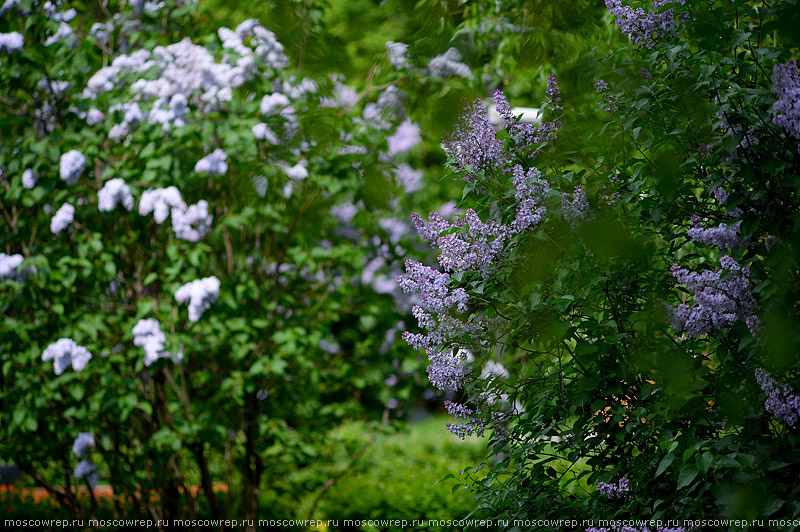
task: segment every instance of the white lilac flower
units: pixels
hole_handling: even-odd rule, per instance
[[[408,59],[406,55],[408,48],[407,44],[400,42],[387,41],[386,46],[389,56],[389,63],[397,70],[402,70],[408,66]]]
[[[62,96],[69,86],[69,81],[59,81],[51,80],[47,78],[43,78],[38,81],[37,86],[41,89],[47,91],[56,97]]]
[[[261,113],[266,117],[274,115],[279,110],[289,105],[290,101],[286,95],[279,93],[273,93],[263,97],[260,106]]]
[[[22,181],[24,188],[28,189],[32,189],[36,184],[39,177],[38,172],[30,169],[26,169],[22,175]]]
[[[78,463],[74,471],[74,477],[78,479],[86,477],[89,484],[92,488],[96,487],[99,481],[99,473],[96,466],[90,460],[84,460]]]
[[[24,282],[26,278],[30,275],[36,274],[37,270],[32,266],[27,266],[21,269],[19,267],[25,258],[20,254],[8,255],[4,253],[0,253],[0,281],[14,281],[19,283]]]
[[[169,352],[165,350],[166,337],[161,330],[159,322],[152,318],[139,320],[132,330],[134,337],[133,341],[135,345],[143,348],[145,353],[144,360],[144,364],[148,367],[161,357],[171,357]]]
[[[278,136],[269,128],[267,124],[263,123],[259,123],[252,127],[253,134],[257,139],[261,140],[265,140],[271,144],[276,145],[280,144],[280,140]]]
[[[46,47],[56,43],[63,42],[67,40],[74,35],[73,30],[70,25],[65,22],[61,22],[58,29],[56,33],[43,42]]]
[[[216,149],[214,152],[197,162],[195,166],[195,172],[202,173],[206,173],[210,175],[223,175],[227,172],[228,166],[226,161],[227,157],[226,153],[220,149]]]
[[[24,36],[18,32],[12,32],[10,33],[0,33],[0,53],[9,54],[15,53],[21,51],[24,45]]]
[[[235,30],[236,35],[243,39],[248,36],[251,36],[255,27],[259,25],[259,21],[256,19],[248,19],[238,25]]]
[[[420,126],[407,119],[400,124],[394,134],[387,138],[388,146],[388,155],[393,156],[397,154],[408,152],[421,141]]]
[[[307,161],[301,161],[301,162],[291,167],[283,168],[288,177],[294,180],[302,180],[308,177],[308,172],[306,168]]]
[[[89,126],[93,126],[102,122],[105,118],[104,113],[99,110],[95,108],[89,110],[86,116],[86,121]]]
[[[462,62],[462,57],[459,51],[455,48],[450,48],[443,54],[435,57],[430,60],[428,67],[431,75],[438,78],[443,79],[452,76],[457,76],[469,78],[471,74],[470,68]]]
[[[77,150],[71,150],[61,156],[59,166],[60,176],[62,180],[66,181],[68,185],[74,185],[80,177],[84,171],[86,162],[85,156]]]
[[[80,432],[74,441],[73,446],[73,452],[77,458],[82,458],[85,453],[90,449],[95,447],[95,439],[92,433],[86,432]]]
[[[253,40],[251,44],[256,46],[255,51],[256,55],[270,68],[279,69],[286,67],[289,63],[284,51],[284,47],[276,38],[274,33],[258,25],[252,27]]]
[[[398,243],[402,237],[408,234],[411,230],[411,225],[397,218],[384,218],[379,221],[379,226],[389,234],[390,241],[393,243]]]
[[[117,178],[107,181],[104,186],[98,193],[98,207],[101,212],[111,212],[119,203],[128,211],[132,210],[134,203],[133,197],[128,186],[122,178]]]
[[[187,208],[181,197],[179,190],[173,186],[165,188],[147,190],[143,193],[140,200],[139,209],[140,215],[146,215],[153,212],[156,223],[160,224],[164,222],[172,210],[186,210]]]
[[[202,239],[209,232],[214,216],[208,213],[208,204],[205,200],[201,200],[196,204],[189,206],[186,210],[178,209],[172,209],[172,225],[177,237],[192,242],[196,242]]]
[[[58,234],[69,226],[74,221],[74,207],[68,203],[64,203],[55,214],[52,218],[50,226],[53,233]]]
[[[42,354],[42,361],[54,360],[54,367],[56,375],[60,375],[71,365],[76,372],[81,372],[86,366],[88,362],[92,357],[91,353],[84,347],[77,344],[72,339],[66,338],[62,338],[57,341],[49,345]]]
[[[1,16],[10,11],[12,8],[20,3],[20,0],[6,0],[0,9],[0,16]]]
[[[200,318],[205,310],[209,309],[216,300],[219,294],[220,282],[217,277],[213,276],[190,282],[179,288],[174,297],[178,303],[189,303],[189,321],[193,322],[197,322]]]
[[[357,206],[351,203],[345,203],[343,204],[336,205],[331,208],[331,215],[338,219],[342,223],[346,224],[350,222],[359,210]]]

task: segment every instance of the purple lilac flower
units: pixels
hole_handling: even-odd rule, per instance
[[[538,224],[547,215],[547,209],[544,203],[544,196],[550,189],[548,183],[541,178],[541,172],[533,166],[526,173],[520,165],[516,165],[513,169],[513,184],[515,191],[515,200],[517,204],[515,220],[511,224],[511,233],[519,234]]]
[[[95,441],[94,437],[92,433],[84,432],[80,432],[74,441],[73,446],[73,452],[77,458],[81,458],[87,451],[95,446]]]
[[[54,360],[54,368],[56,375],[60,375],[71,365],[74,371],[81,372],[86,366],[88,362],[92,357],[91,353],[84,347],[77,344],[72,339],[66,338],[62,338],[47,347],[41,357],[43,361]]]
[[[548,97],[547,102],[553,109],[560,108],[561,97],[560,96],[560,90],[555,75],[549,73],[546,79],[546,94]]]
[[[742,222],[738,221],[731,226],[725,224],[721,224],[717,227],[705,229],[701,227],[694,227],[688,230],[687,234],[691,239],[702,243],[715,245],[721,249],[728,249],[733,247],[746,245],[748,239],[742,239],[739,234],[739,230]]]
[[[450,274],[439,272],[418,262],[407,260],[405,264],[407,276],[397,276],[397,282],[405,293],[418,292],[420,296],[421,305],[425,310],[438,313],[446,310],[455,309],[459,312],[466,311],[467,297],[466,291],[461,287],[451,291],[447,286]]]
[[[392,156],[410,151],[415,146],[421,141],[420,126],[407,119],[400,124],[394,134],[387,137],[388,147],[388,155]]]
[[[497,139],[494,130],[489,122],[487,112],[480,99],[476,99],[471,106],[466,108],[450,139],[442,144],[448,156],[452,160],[451,165],[456,171],[465,173],[464,178],[467,182],[475,182],[474,173],[483,170],[491,170],[504,163],[506,160],[502,153],[503,147],[503,142]]]
[[[597,93],[601,94],[601,98],[606,104],[605,110],[608,112],[616,111],[618,107],[617,102],[617,97],[613,93],[609,92],[609,85],[602,79],[598,79],[595,83],[595,88]]]
[[[387,41],[386,46],[389,56],[389,63],[397,70],[404,70],[408,65],[408,60],[407,56],[408,44],[400,42]]]
[[[59,165],[60,175],[61,179],[67,182],[68,185],[74,185],[84,171],[86,160],[85,156],[80,152],[76,150],[71,150],[61,156]]]
[[[721,269],[716,271],[707,270],[699,273],[674,265],[671,270],[678,282],[685,285],[694,292],[695,306],[684,304],[673,310],[673,326],[680,331],[685,331],[688,336],[693,337],[711,332],[712,330],[730,326],[735,322],[753,314],[757,306],[750,289],[749,269],[742,267],[732,258],[726,255],[720,258]],[[722,280],[720,276],[725,269],[731,274]]]
[[[432,364],[427,367],[428,376],[431,383],[437,388],[441,390],[450,390],[457,391],[463,388],[467,382],[470,373],[470,369],[469,365],[465,363],[465,355],[459,350],[450,349],[442,351],[437,351],[429,347],[426,352]]]
[[[467,231],[454,232],[441,236],[437,239],[437,245],[441,251],[438,259],[445,271],[457,272],[471,270],[486,271],[500,253],[509,234],[507,228],[503,225],[491,220],[483,222],[474,210],[468,208],[463,218],[459,220],[460,225],[466,226]]]
[[[767,399],[764,406],[767,412],[770,412],[774,417],[790,426],[794,426],[800,419],[800,397],[794,393],[793,389],[787,384],[780,385],[764,369],[760,368],[755,371],[756,379],[759,385],[767,395]]]
[[[624,497],[629,491],[630,487],[630,483],[628,477],[622,477],[615,483],[609,483],[601,482],[597,484],[597,489],[601,494],[606,495],[608,499],[612,499]]]
[[[723,205],[727,202],[728,198],[728,194],[724,189],[720,188],[719,188],[714,191],[714,196],[720,204],[724,204]]]
[[[778,96],[778,100],[774,103],[773,108],[774,113],[773,122],[786,130],[796,139],[800,139],[800,77],[797,65],[793,59],[783,64],[776,64],[773,70],[771,91]]]
[[[562,201],[562,210],[565,218],[573,229],[579,226],[581,222],[585,220],[591,211],[591,209],[583,187],[579,185],[575,187],[574,192],[570,195],[565,195]]]
[[[485,430],[485,420],[473,417],[476,412],[465,405],[449,401],[445,401],[444,405],[449,414],[454,416],[458,420],[468,421],[465,423],[446,423],[446,429],[463,440],[466,436],[470,436],[474,434],[482,437]]]
[[[549,122],[540,122],[537,127],[527,123],[518,123],[502,91],[498,90],[494,94],[494,101],[497,112],[504,121],[504,126],[519,148],[524,149],[540,145],[553,140],[558,137],[561,129],[561,123],[556,120]],[[550,86],[551,74],[548,78],[548,89],[552,94],[548,93],[549,99],[556,103],[561,100],[553,77],[554,90]],[[560,105],[553,105],[552,109],[560,109]]]
[[[634,9],[630,6],[622,4],[621,0],[604,0],[610,14],[616,17],[616,23],[622,33],[629,36],[634,43],[639,43],[647,48],[651,48],[655,45],[657,40],[678,37],[678,25],[675,20],[675,8],[671,7],[659,13],[662,7],[669,4],[685,5],[685,0],[654,0],[653,5],[653,12],[648,12],[641,8]],[[678,16],[678,21],[682,23],[688,20],[688,12],[681,12]]]
[[[450,48],[445,53],[435,57],[430,60],[428,66],[431,75],[441,79],[445,79],[451,76],[456,76],[469,78],[471,74],[471,70],[468,65],[462,62],[462,57],[459,51],[455,48]]]
[[[28,276],[37,273],[37,269],[32,266],[28,266],[21,268],[19,267],[25,259],[21,254],[8,255],[4,253],[0,253],[0,281],[12,281],[20,283],[24,282]]]
[[[87,481],[92,488],[96,487],[99,481],[99,473],[96,466],[90,460],[83,460],[76,465],[74,472],[74,477],[78,479],[86,477]]]
[[[763,327],[761,321],[757,315],[752,315],[747,317],[745,321],[749,331],[754,338],[760,339],[763,334]]]

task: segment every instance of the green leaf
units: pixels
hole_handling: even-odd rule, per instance
[[[658,466],[654,477],[658,477],[670,466],[676,456],[672,454],[668,454],[661,460]]]
[[[697,476],[699,472],[694,465],[688,465],[683,468],[679,474],[678,479],[677,489],[681,489],[686,486],[690,484]]]

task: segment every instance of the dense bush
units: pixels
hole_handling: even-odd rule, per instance
[[[430,381],[461,396],[447,408],[459,421],[448,428],[462,437],[491,430],[495,463],[483,464],[472,483],[487,516],[514,518],[640,519],[675,520],[669,529],[689,529],[682,519],[737,517],[756,520],[799,517],[797,453],[800,376],[797,353],[798,249],[800,80],[794,60],[798,54],[798,3],[694,0],[628,4],[607,0],[608,19],[622,34],[608,55],[600,48],[584,52],[596,77],[597,107],[588,114],[550,77],[543,121],[537,126],[517,121],[501,91],[495,94],[496,107],[505,124],[496,134],[480,102],[468,107],[446,148],[454,175],[464,179],[463,216],[414,218],[419,234],[438,251],[441,271],[410,261],[399,284],[420,297],[414,312],[421,328],[404,334],[409,344],[428,353]],[[646,525],[620,526],[613,530],[646,530]],[[507,21],[512,24],[516,3],[510,2]]]

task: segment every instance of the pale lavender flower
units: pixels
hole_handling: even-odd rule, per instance
[[[255,137],[260,140],[264,140],[273,145],[277,145],[280,144],[280,139],[269,127],[266,123],[259,123],[252,127],[252,132]]]
[[[197,242],[203,239],[210,229],[213,221],[213,215],[209,214],[208,209],[208,201],[202,200],[186,209],[172,208],[172,225],[177,238],[193,242]]]
[[[608,499],[612,499],[625,497],[629,493],[630,487],[628,477],[622,477],[615,483],[609,483],[601,482],[597,484],[597,490],[602,494],[606,495]]]
[[[220,282],[217,277],[212,276],[190,282],[179,288],[174,297],[178,303],[189,303],[189,321],[193,322],[197,322],[200,318],[205,310],[209,309],[219,296]]]
[[[659,12],[662,7],[669,4],[685,5],[685,0],[654,0],[653,5],[653,12],[648,12],[641,8],[634,9],[630,6],[622,4],[621,0],[604,0],[610,14],[616,18],[616,24],[624,35],[628,35],[634,43],[639,43],[647,48],[651,48],[660,40],[677,37],[679,35],[677,30],[678,24],[675,20],[675,7],[671,7],[663,11]],[[681,12],[678,16],[679,22],[684,23],[688,18],[688,12]]]
[[[397,181],[402,187],[405,193],[411,193],[421,190],[423,185],[422,183],[423,173],[421,170],[414,170],[411,166],[406,163],[402,163],[393,170]]]
[[[720,204],[724,204],[723,205],[727,202],[728,198],[728,194],[725,190],[721,188],[717,188],[714,192],[714,196]]]
[[[459,352],[454,350],[436,351],[430,348],[426,352],[432,364],[427,367],[428,379],[435,387],[441,390],[450,390],[457,391],[463,388],[467,382],[470,373],[470,369],[469,365],[465,363],[465,356]]]
[[[407,56],[408,44],[400,42],[387,41],[386,46],[389,56],[389,63],[397,70],[404,70],[408,65],[408,60]]]
[[[446,429],[463,440],[467,436],[483,436],[485,429],[486,422],[482,419],[474,417],[475,411],[465,405],[449,401],[445,401],[444,405],[448,413],[454,416],[457,420],[466,421],[466,423],[446,423]]]
[[[78,479],[86,477],[90,487],[95,488],[99,482],[99,473],[96,466],[90,460],[82,460],[76,465],[74,472],[74,477]]]
[[[134,199],[128,186],[122,178],[116,178],[108,181],[98,193],[98,207],[101,212],[111,212],[119,203],[128,211],[132,210],[134,203]]]
[[[74,441],[73,446],[73,452],[77,458],[82,458],[85,453],[90,449],[95,447],[95,439],[92,433],[86,432],[80,432]]]
[[[515,220],[511,224],[510,229],[512,234],[519,234],[538,224],[547,214],[547,209],[544,203],[544,196],[550,189],[549,184],[541,178],[541,172],[533,166],[526,173],[520,165],[516,165],[513,169],[513,185],[515,190],[516,212]]]
[[[4,253],[0,253],[0,281],[12,281],[20,283],[24,282],[28,276],[38,273],[34,266],[27,266],[20,269],[21,265],[25,258],[20,254],[8,255]]]
[[[451,76],[457,76],[467,78],[471,77],[471,70],[468,65],[462,62],[462,57],[459,51],[455,48],[450,48],[445,53],[431,59],[428,64],[428,68],[432,76],[442,79],[445,79]]]
[[[0,53],[9,54],[16,53],[22,50],[24,45],[24,36],[18,32],[12,32],[10,33],[0,33]]]
[[[467,107],[461,115],[461,119],[449,140],[443,143],[443,147],[451,160],[450,164],[457,171],[465,173],[464,179],[469,182],[475,182],[474,173],[483,170],[490,170],[507,161],[503,154],[503,142],[497,138],[494,130],[489,122],[487,112],[481,100],[477,98],[471,106]]]
[[[705,229],[701,227],[694,227],[688,230],[687,234],[691,239],[702,243],[715,245],[721,249],[727,249],[746,244],[747,238],[744,242],[738,233],[742,222],[738,221],[731,225],[721,224],[717,227]]]
[[[56,235],[71,225],[74,219],[75,208],[70,203],[64,203],[58,210],[52,218],[50,225],[51,231]]]
[[[388,155],[392,156],[409,151],[421,141],[420,128],[418,124],[412,122],[407,119],[399,125],[394,133],[387,138],[388,146]]]
[[[81,372],[86,366],[88,362],[92,357],[91,353],[86,348],[75,343],[72,339],[66,338],[62,338],[47,347],[40,358],[44,361],[54,360],[54,367],[56,375],[60,375],[71,365],[74,371]]]
[[[38,172],[30,169],[26,169],[22,175],[22,181],[24,188],[29,189],[34,188],[37,182],[39,177]]]
[[[601,98],[606,104],[605,110],[608,112],[616,111],[618,107],[616,95],[610,92],[608,84],[602,79],[598,79],[595,83],[595,88],[597,93],[601,94]]]
[[[561,107],[560,102],[561,102],[560,89],[558,85],[556,77],[552,74],[548,74],[546,80],[546,94],[548,97],[547,102],[551,107],[553,109],[557,109]]]
[[[145,366],[149,366],[160,358],[166,357],[170,357],[170,353],[165,350],[166,337],[161,330],[159,322],[155,318],[141,319],[132,329],[132,333],[134,337],[133,344],[143,348],[145,353],[144,358],[144,362]]]
[[[279,93],[273,93],[263,97],[260,106],[261,113],[266,117],[274,115],[284,108],[290,105],[290,100],[286,95]]]
[[[783,64],[776,64],[773,70],[771,91],[779,97],[773,105],[773,122],[786,130],[796,139],[800,139],[800,77],[797,65],[793,59]]]
[[[59,167],[61,179],[67,182],[68,185],[74,185],[83,173],[85,168],[86,160],[85,156],[80,152],[76,150],[71,150],[61,156]]]
[[[223,175],[227,172],[228,166],[226,153],[220,149],[216,149],[215,151],[198,161],[195,166],[195,172],[200,173],[206,173],[210,175]]]
[[[157,189],[151,189],[144,192],[141,197],[139,207],[139,211],[140,215],[146,215],[153,212],[156,223],[161,224],[169,215],[171,211],[185,211],[187,208],[181,197],[180,191],[174,186]]]
[[[591,211],[591,209],[583,187],[579,185],[575,187],[570,199],[569,195],[565,195],[562,200],[562,209],[565,218],[573,229],[580,225],[587,218]]]
[[[429,267],[410,260],[405,260],[406,276],[398,276],[397,281],[404,293],[419,292],[421,307],[430,312],[441,312],[454,308],[459,312],[466,311],[467,295],[463,287],[452,290],[447,286],[450,279],[450,274],[439,272]]]

